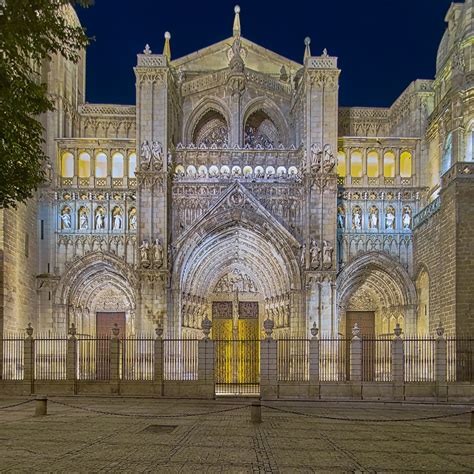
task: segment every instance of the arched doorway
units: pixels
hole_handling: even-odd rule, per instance
[[[244,385],[257,383],[259,374],[258,357],[258,342],[262,334],[263,320],[270,317],[275,322],[275,335],[289,335],[305,323],[299,310],[301,302],[299,270],[296,257],[300,245],[286,229],[267,212],[244,187],[237,183],[229,188],[210,211],[180,237],[177,243],[177,256],[173,274],[173,285],[175,316],[175,330],[186,336],[198,335],[202,319],[207,316],[212,322],[211,337],[216,340],[217,383]]]

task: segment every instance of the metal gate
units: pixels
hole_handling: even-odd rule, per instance
[[[215,365],[216,395],[239,396],[258,396],[260,393],[260,341],[256,339],[252,340],[248,339],[237,339],[235,340],[215,340]]]

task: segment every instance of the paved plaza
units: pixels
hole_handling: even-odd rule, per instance
[[[267,402],[283,412],[263,407],[261,425],[250,422],[250,400],[193,401],[140,398],[63,398],[50,398],[47,417],[33,417],[35,402],[0,410],[0,468],[2,472],[218,472],[278,472],[351,471],[429,471],[472,472],[474,468],[474,431],[470,430],[470,414],[439,419],[399,422],[349,421],[345,419],[396,420],[448,415],[469,411],[467,406],[415,405],[390,403],[318,402]],[[18,398],[1,398],[0,408],[23,401]],[[119,413],[126,416],[111,415],[99,412]],[[189,416],[197,413],[210,413],[204,416]],[[301,416],[289,411],[312,415]]]

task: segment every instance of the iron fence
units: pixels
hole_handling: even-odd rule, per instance
[[[418,382],[435,381],[435,339],[430,337],[406,337],[404,340],[404,376],[406,382]]]
[[[151,337],[133,338],[125,338],[121,340],[121,378],[124,380],[136,381],[153,380],[154,376],[155,344],[155,339]]]
[[[309,381],[309,339],[279,339],[277,342],[277,366],[278,380],[287,382],[292,381],[300,382]]]
[[[451,382],[474,382],[474,338],[463,338],[447,337],[447,379]]]
[[[43,338],[38,338],[33,340],[34,364],[34,376],[35,380],[46,380],[50,381],[55,380],[66,380],[66,365],[67,343],[67,339],[59,337],[47,337]]]
[[[198,339],[165,339],[163,342],[163,376],[164,380],[179,380],[183,381],[190,380],[198,380]]]
[[[388,382],[392,380],[391,371],[391,358],[392,339],[384,337],[362,337],[362,380],[367,381]]]
[[[79,338],[77,341],[77,356],[78,360],[77,369],[77,378],[80,380],[110,380],[110,339],[107,337],[99,337],[97,338]]]
[[[350,361],[348,356],[349,350],[350,339],[329,337],[324,336],[320,338],[319,351],[319,376],[321,381],[348,381],[350,369],[349,365]]]
[[[2,352],[0,361],[2,365],[1,378],[4,380],[23,380],[24,374],[24,338],[11,336],[3,339],[0,348]]]

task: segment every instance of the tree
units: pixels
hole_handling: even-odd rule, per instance
[[[93,0],[0,0],[0,208],[15,207],[20,202],[26,202],[46,177],[45,170],[48,160],[42,148],[44,128],[38,118],[42,113],[54,110],[54,105],[47,92],[46,84],[41,83],[41,67],[56,54],[61,54],[67,59],[77,63],[81,50],[87,46],[89,40],[84,29],[69,22],[65,14],[69,4],[87,7]]]

